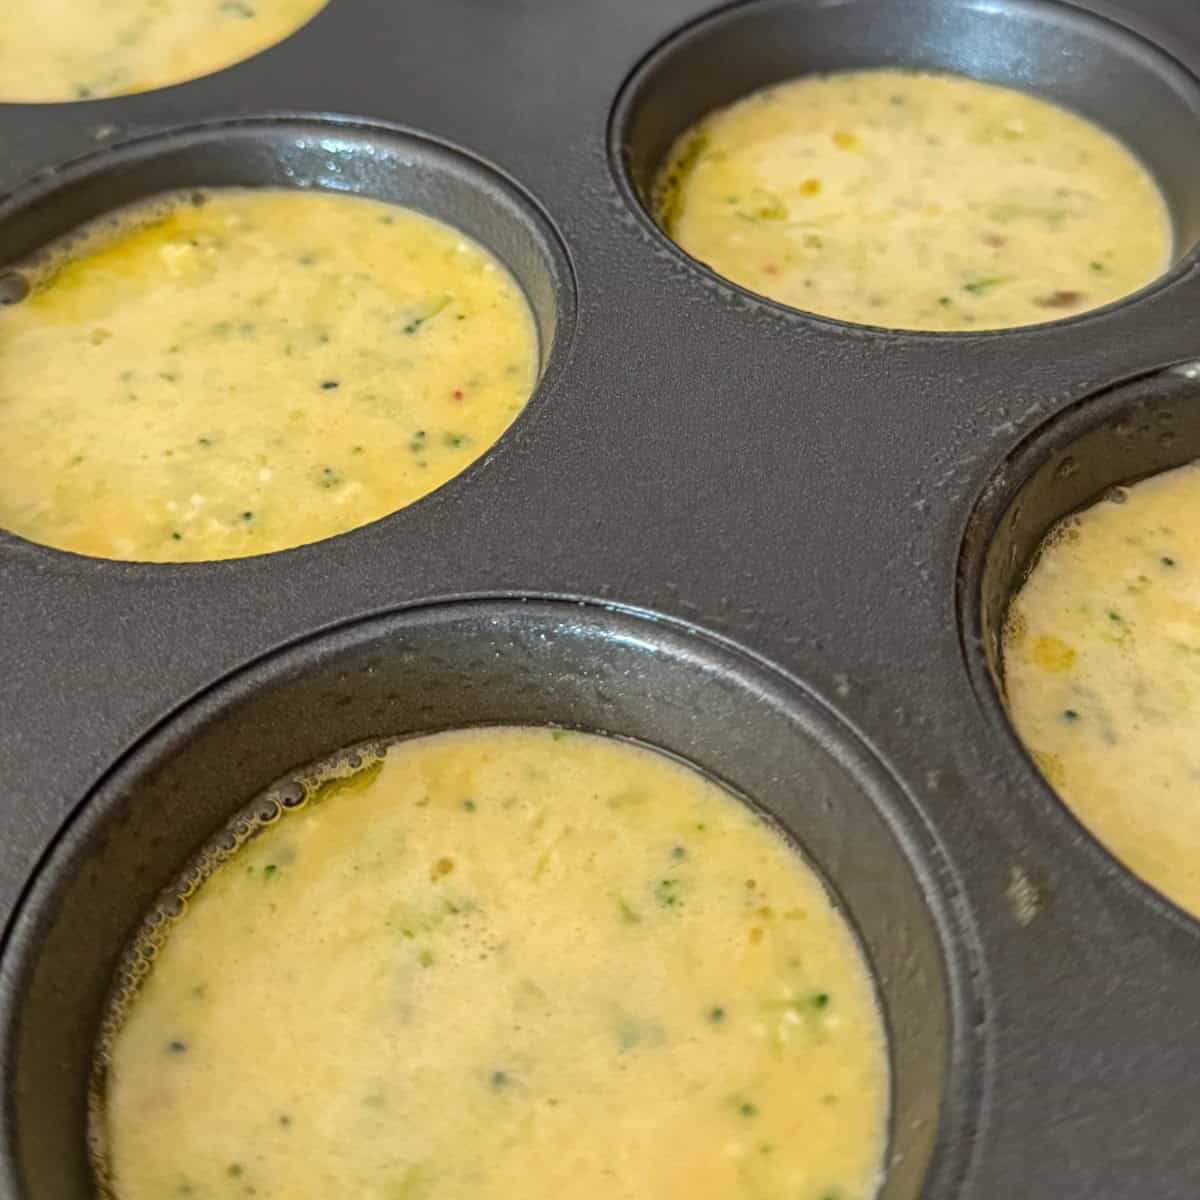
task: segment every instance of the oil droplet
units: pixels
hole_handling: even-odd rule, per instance
[[[1060,673],[1070,669],[1076,661],[1077,655],[1075,650],[1063,640],[1052,635],[1041,635],[1034,642],[1031,655],[1036,665],[1050,672]]]

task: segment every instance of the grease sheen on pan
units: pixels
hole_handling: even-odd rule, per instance
[[[189,80],[235,64],[287,38],[325,7],[328,0],[4,0],[0,32],[0,102],[55,102],[92,99],[145,91]]]
[[[676,142],[657,178],[654,202],[659,221],[684,250],[730,280],[788,305],[853,322],[922,330],[967,330],[1009,327],[1054,320],[1106,304],[1147,284],[1167,268],[1173,247],[1167,206],[1154,180],[1127,148],[1103,130],[1071,112],[1020,91],[956,76],[878,69],[802,78],[760,91],[706,117]]]
[[[1110,497],[1058,524],[1046,540],[1028,578],[1012,602],[1003,645],[1007,701],[1013,724],[1049,783],[1093,834],[1140,876],[1185,909],[1200,917],[1200,466],[1193,463],[1114,491]]]
[[[487,450],[523,408],[535,384],[539,349],[533,315],[517,283],[493,256],[458,230],[414,211],[358,196],[270,188],[216,190],[155,200],[100,223],[26,266],[33,290],[23,302],[0,310],[0,526],[36,542],[88,555],[155,562],[230,558],[283,549],[331,536],[385,516],[439,487]]]
[[[887,1049],[870,978],[853,936],[814,873],[760,816],[690,768],[647,749],[595,736],[548,729],[499,728],[446,733],[394,743],[383,758],[363,752],[358,772],[308,789],[309,802],[264,826],[199,885],[167,931],[143,986],[116,1016],[97,1141],[118,1200],[255,1195],[260,1200],[512,1200],[517,1196],[580,1200],[762,1200],[867,1200],[875,1194],[885,1144]]]

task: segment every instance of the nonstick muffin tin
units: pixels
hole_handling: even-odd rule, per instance
[[[876,975],[892,1044],[893,1114],[885,1199],[1192,1197],[1200,1190],[1200,927],[1113,861],[1054,798],[1007,727],[992,671],[1005,602],[1044,529],[1111,485],[1200,455],[1200,129],[1200,12],[1190,0],[762,0],[711,12],[699,0],[336,0],[289,41],[233,69],[162,92],[81,104],[0,106],[0,257],[11,263],[90,217],[165,188],[268,183],[348,189],[407,202],[462,226],[509,263],[534,305],[543,347],[542,381],[527,410],[488,455],[439,491],[387,519],[329,541],[258,559],[174,566],[92,561],[1,535],[0,899],[7,933],[0,963],[1,1195],[22,1200],[85,1200],[92,1195],[84,1132],[89,1058],[111,969],[140,916],[192,852],[260,788],[290,769],[365,738],[482,722],[548,722],[632,736],[686,757],[770,811],[808,851],[855,924]],[[981,334],[915,334],[852,326],[786,309],[719,280],[660,235],[639,199],[670,140],[701,113],[760,85],[808,71],[884,64],[951,69],[1028,88],[1091,115],[1130,143],[1159,177],[1176,223],[1178,262],[1161,280],[1117,305],[1049,326]]]

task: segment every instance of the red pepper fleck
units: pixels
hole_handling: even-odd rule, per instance
[[[763,269],[766,274],[773,276],[778,276],[780,268],[775,263],[769,263],[764,265]]]
[[[455,389],[452,393],[452,399],[457,402],[460,402],[464,400],[464,392],[460,389]]]

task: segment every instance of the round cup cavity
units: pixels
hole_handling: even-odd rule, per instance
[[[531,307],[538,337],[539,378],[530,399],[495,445],[501,445],[535,408],[567,356],[575,319],[574,277],[566,249],[538,203],[503,173],[460,149],[400,128],[331,118],[271,115],[193,125],[117,143],[41,175],[0,202],[0,303],[18,303],[24,297],[16,265],[91,222],[163,193],[226,187],[280,187],[350,193],[410,207],[457,228],[488,250],[508,268]]]
[[[0,962],[0,1060],[3,1070],[0,1194],[12,1200],[85,1200],[93,1194],[85,1136],[89,1065],[118,956],[162,890],[238,808],[288,772],[365,740],[482,724],[557,724],[636,739],[682,757],[751,799],[801,845],[854,926],[873,970],[889,1035],[892,1072],[891,1135],[882,1200],[933,1200],[954,1195],[970,1149],[969,1132],[982,1081],[977,1073],[981,1016],[970,963],[975,952],[947,871],[908,798],[838,719],[805,691],[741,652],[687,628],[617,610],[561,602],[478,600],[407,610],[342,627],[255,663],[178,712],[129,753],[82,804],[31,883]]]
[[[754,0],[722,10],[687,26],[654,49],[634,71],[618,97],[608,129],[610,161],[620,189],[636,212],[687,261],[713,278],[788,311],[796,311],[720,277],[679,249],[659,228],[649,203],[655,175],[676,138],[703,116],[761,88],[805,75],[884,66],[954,73],[1027,91],[1081,114],[1118,137],[1140,157],[1164,193],[1173,227],[1173,264],[1178,265],[1200,241],[1200,181],[1189,165],[1200,152],[1200,82],[1172,57],[1137,34],[1109,20],[1051,0]]]
[[[1015,753],[1014,759],[1051,807],[1071,821],[1109,870],[1136,884],[1187,921],[1193,920],[1136,877],[1095,838],[1046,785],[1008,720],[1004,697],[1002,639],[1010,601],[1031,570],[1044,537],[1059,520],[1098,501],[1113,488],[1200,459],[1200,364],[1190,362],[1143,377],[1076,404],[1033,433],[1001,465],[976,505],[963,540],[957,583],[960,624],[967,663],[977,695],[992,722]]]

